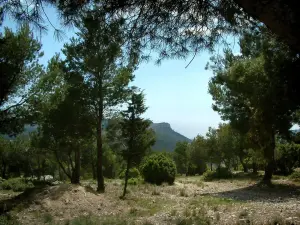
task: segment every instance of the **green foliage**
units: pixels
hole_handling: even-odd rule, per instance
[[[141,175],[139,170],[135,167],[131,168],[130,167],[128,176],[129,180],[131,178],[139,178]],[[120,179],[124,179],[125,178],[125,174],[126,170],[124,170],[120,173],[119,177]]]
[[[276,169],[275,173],[278,174],[288,175],[292,173],[294,168],[300,167],[300,146],[299,144],[289,143],[278,143],[276,146]]]
[[[26,179],[24,178],[11,178],[7,180],[6,180],[0,184],[1,189],[8,190],[12,190],[16,192],[20,192],[24,191],[29,188],[33,188],[34,186],[32,182],[30,181],[26,181]]]
[[[137,185],[141,183],[142,182],[141,178],[137,177],[139,178],[129,178],[128,181],[128,185]]]
[[[203,136],[199,136],[199,135],[191,142],[190,147],[190,161],[187,175],[197,175],[195,174],[201,175],[207,170],[206,165],[206,164],[208,161],[208,152],[207,141]]]
[[[177,142],[176,145],[173,156],[176,164],[177,172],[180,174],[187,174],[189,167],[190,161],[190,157],[189,146],[188,142]]]
[[[169,184],[173,184],[175,179],[176,173],[176,165],[174,161],[170,158],[166,157],[164,154],[158,153],[150,156],[146,158],[141,167],[141,171],[144,177],[145,181],[151,183],[159,185],[163,183],[163,182],[167,182]]]
[[[17,220],[16,218],[10,216],[3,214],[5,215],[0,215],[0,225],[18,225],[20,224]]]
[[[219,168],[215,171],[206,171],[203,175],[203,180],[206,181],[211,181],[217,179],[229,179],[233,177],[233,174],[226,168],[221,168],[223,167]]]
[[[274,164],[275,134],[278,134],[287,136],[293,123],[295,112],[299,109],[300,101],[296,98],[298,90],[295,83],[297,80],[297,63],[293,63],[298,59],[297,53],[293,52],[284,44],[267,32],[265,28],[261,28],[257,33],[247,32],[243,35],[240,41],[241,55],[235,56],[228,48],[224,52],[224,57],[218,56],[212,59],[213,63],[212,68],[215,75],[211,80],[209,84],[209,91],[215,102],[213,107],[221,116],[223,120],[229,120],[231,125],[243,134],[247,134],[251,141],[252,147],[262,151],[267,164],[265,171],[265,180],[270,180],[273,172]]]
[[[0,134],[14,134],[20,132],[23,128],[25,121],[31,117],[27,107],[20,107],[26,105],[30,97],[34,96],[34,90],[32,89],[32,85],[39,77],[43,73],[43,69],[38,60],[43,54],[41,51],[41,45],[39,41],[34,38],[29,26],[30,25],[25,24],[20,27],[16,33],[6,27],[3,32],[0,33],[0,59],[1,57],[0,66],[1,75],[0,98]]]
[[[151,146],[155,143],[155,140],[153,132],[149,127],[151,123],[149,120],[146,120],[141,117],[146,110],[147,109],[144,103],[144,94],[137,89],[136,87],[132,87],[130,94],[130,97],[127,103],[129,107],[121,113],[123,118],[121,122],[121,136],[124,143],[125,148],[121,152],[122,157],[126,161],[125,182],[123,196],[124,197],[126,193],[128,175],[130,168],[134,165],[138,165],[141,161],[143,156],[145,156],[151,150]]]
[[[299,181],[300,183],[300,171],[294,171],[289,177],[289,179],[296,181]]]
[[[98,191],[104,191],[103,162],[103,145],[102,123],[106,116],[111,116],[109,112],[115,111],[120,104],[124,103],[128,95],[128,83],[134,79],[133,72],[138,61],[136,55],[130,54],[128,57],[123,54],[124,49],[122,47],[124,40],[123,31],[123,20],[115,18],[109,21],[99,10],[91,10],[78,20],[77,27],[79,31],[76,38],[72,38],[69,43],[64,46],[63,52],[66,56],[65,64],[68,70],[79,75],[80,80],[84,85],[87,93],[79,96],[86,98],[83,104],[87,104],[89,109],[84,112],[89,113],[90,123],[95,131],[94,136],[97,141],[97,170]],[[108,164],[105,168],[108,169]]]

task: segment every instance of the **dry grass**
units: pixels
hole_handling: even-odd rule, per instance
[[[139,225],[148,224],[217,224],[221,225],[230,224],[283,224],[300,224],[300,213],[295,206],[300,205],[299,195],[291,190],[283,180],[277,180],[278,185],[273,190],[251,186],[251,180],[202,182],[199,177],[180,177],[172,186],[165,184],[158,186],[147,184],[139,184],[130,186],[129,191],[124,200],[119,199],[123,187],[120,180],[110,180],[106,184],[106,193],[98,194],[95,190],[95,183],[90,181],[82,182],[82,186],[65,184],[48,188],[32,195],[26,205],[18,204],[10,213],[19,218],[20,224],[49,224],[54,225],[65,224],[88,225],[101,224],[135,224]],[[255,199],[250,201],[246,199]]]

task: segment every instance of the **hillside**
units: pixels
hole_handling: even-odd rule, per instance
[[[171,128],[170,124],[166,123],[162,122],[164,123],[153,123],[151,124],[151,128],[155,131],[156,135],[156,143],[153,147],[153,150],[160,150],[158,151],[164,150],[169,151],[173,151],[175,147],[177,142],[181,141],[185,141],[190,142],[192,141],[186,137],[175,131]],[[27,135],[31,132],[36,130],[38,126],[35,126],[25,125],[23,135]],[[4,135],[4,137],[9,139],[13,139],[16,137],[10,137],[6,135]],[[103,127],[106,128],[107,126],[107,121],[103,122]]]
[[[153,123],[151,126],[151,128],[155,131],[156,135],[156,143],[153,147],[153,150],[157,150],[161,151],[162,150],[173,151],[175,147],[177,142],[182,141],[192,142],[191,141],[191,140],[175,131],[171,128],[170,124],[166,123]]]

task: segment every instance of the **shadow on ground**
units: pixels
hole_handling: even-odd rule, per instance
[[[69,190],[70,186],[69,184],[64,184],[57,186],[50,186],[46,184],[44,185],[40,185],[26,190],[22,193],[10,199],[1,200],[0,203],[0,215],[6,214],[7,213],[22,204],[22,208],[26,208],[27,207],[31,204],[39,204],[41,200],[42,200],[47,197],[51,199],[57,199],[61,196],[67,191]]]
[[[208,194],[218,197],[226,198],[230,198],[236,200],[241,201],[272,202],[284,202],[288,201],[292,199],[300,200],[300,185],[290,184],[273,184],[272,187],[265,186],[261,186],[257,184],[255,184],[250,186],[236,189],[228,191],[220,192],[212,194]]]

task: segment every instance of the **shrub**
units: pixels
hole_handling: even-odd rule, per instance
[[[300,144],[290,143],[286,144],[278,144],[278,146],[276,146],[276,155],[277,153],[276,162],[276,167],[274,173],[274,174],[281,175],[285,175],[285,176],[289,175],[293,172],[293,168],[300,166],[300,161],[298,156],[300,155]]]
[[[215,179],[228,179],[233,177],[233,174],[226,168],[219,168],[215,171],[206,171],[203,175],[203,180],[206,181],[211,181]]]
[[[6,180],[0,184],[1,188],[5,190],[12,190],[16,192],[19,192],[24,191],[28,188],[30,188],[34,187],[33,183],[30,181],[26,181],[25,178],[13,178]]]
[[[202,160],[198,160],[198,161],[196,165],[192,163],[189,164],[188,170],[186,175],[191,176],[197,175],[195,174],[201,175],[205,172],[207,171],[207,167],[206,163]]]
[[[289,177],[290,179],[296,181],[300,181],[300,171],[294,171]]]
[[[131,168],[129,171],[129,179],[132,178],[138,178],[140,177],[140,173],[138,169],[134,167],[135,168]],[[120,179],[124,179],[125,177],[125,175],[126,169],[122,171],[119,176]]]
[[[129,178],[128,181],[128,185],[136,185],[140,183],[141,183],[141,179],[139,178]]]
[[[19,224],[16,218],[11,216],[12,215],[0,215],[0,225],[14,225]]]
[[[175,163],[172,159],[161,153],[157,153],[159,154],[154,154],[145,159],[144,162],[141,167],[141,170],[145,180],[147,182],[155,184],[160,185],[164,182],[166,182],[169,184],[173,184],[175,179],[176,173],[176,167]]]

